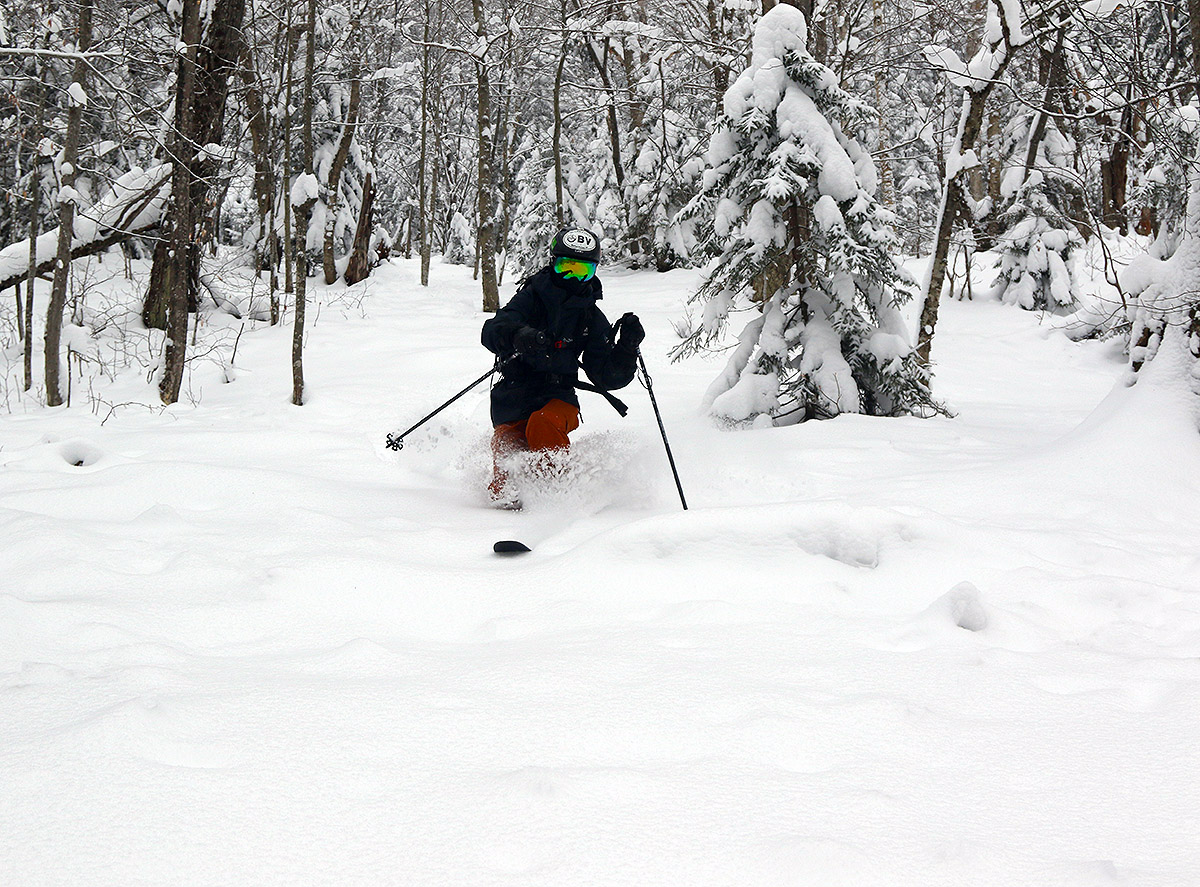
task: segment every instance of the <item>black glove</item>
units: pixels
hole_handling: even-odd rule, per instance
[[[513,349],[520,354],[535,354],[545,349],[547,338],[544,332],[529,326],[522,326],[513,334]]]
[[[632,352],[637,350],[641,343],[645,338],[645,331],[638,317],[632,313],[625,313],[617,322],[614,328],[614,334],[617,346]]]

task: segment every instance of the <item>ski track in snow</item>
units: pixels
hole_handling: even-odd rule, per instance
[[[938,392],[958,418],[877,420],[854,416],[767,431],[724,433],[695,412],[723,356],[670,365],[666,358],[693,274],[606,274],[606,314],[637,310],[650,332],[644,349],[692,511],[681,512],[649,401],[634,383],[627,420],[587,393],[573,458],[552,481],[527,479],[524,514],[490,510],[482,490],[489,472],[487,389],[472,392],[392,454],[382,444],[486,369],[475,286],[464,269],[438,265],[430,291],[415,286],[415,266],[394,262],[365,285],[360,308],[319,288],[304,362],[310,397],[303,409],[290,406],[289,328],[246,330],[233,367],[197,361],[189,385],[200,401],[163,410],[29,410],[0,418],[0,883],[13,885],[811,885],[1200,885],[1200,589],[1200,439],[1169,377],[1121,388],[1122,360],[1109,343],[1074,343],[1038,328],[1036,316],[992,303],[944,302],[935,350]],[[156,402],[135,371],[105,385],[107,403]],[[490,545],[502,537],[534,543],[531,555],[498,560]]]

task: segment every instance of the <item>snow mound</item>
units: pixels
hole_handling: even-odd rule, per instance
[[[959,628],[974,632],[980,632],[987,628],[989,621],[988,614],[983,605],[979,589],[969,582],[962,582],[934,602],[925,614],[934,619],[949,619]]]
[[[880,509],[854,509],[837,506],[813,504],[804,513],[788,506],[735,507],[691,512],[648,519],[624,528],[605,541],[605,547],[619,551],[625,559],[650,560],[701,558],[718,549],[726,556],[736,551],[737,559],[758,562],[765,558],[794,558],[798,555],[824,559],[842,568],[877,569],[889,548],[914,538],[911,529],[892,512]]]

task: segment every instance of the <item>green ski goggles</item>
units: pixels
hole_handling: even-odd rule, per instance
[[[555,272],[565,277],[585,281],[589,280],[594,276],[596,269],[596,263],[574,258],[558,257],[553,264]]]

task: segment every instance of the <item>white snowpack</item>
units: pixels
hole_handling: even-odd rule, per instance
[[[761,256],[769,247],[781,245],[786,239],[786,233],[783,228],[783,223],[775,203],[767,199],[760,199],[754,203],[744,227],[744,234],[754,246],[753,251]]]
[[[64,185],[58,190],[56,199],[59,204],[63,204],[70,203],[79,206],[83,204],[83,199],[80,193],[73,187]]]
[[[391,453],[383,435],[409,426],[492,365],[479,343],[479,291],[469,269],[435,263],[431,288],[417,286],[418,264],[394,261],[352,291],[311,280],[305,407],[290,405],[290,330],[208,313],[185,386],[194,398],[164,410],[140,367],[88,385],[76,377],[73,407],[49,410],[10,395],[0,416],[0,871],[6,884],[40,885],[235,884],[758,887],[1191,884],[1200,865],[1193,786],[1200,785],[1200,595],[1200,439],[1185,353],[1167,342],[1136,387],[1121,386],[1125,360],[1109,341],[1075,343],[1039,328],[1035,314],[987,301],[942,303],[934,390],[957,410],[957,419],[878,419],[857,415],[760,431],[726,432],[698,414],[699,399],[724,357],[666,360],[694,272],[603,272],[607,316],[637,310],[649,331],[643,350],[691,509],[681,510],[647,394],[636,385],[621,392],[632,408],[626,420],[585,392],[584,420],[558,478],[531,484],[524,514],[486,507],[489,421],[486,385],[468,394]],[[497,560],[490,544],[509,537],[534,544],[523,560]],[[96,275],[89,301],[124,283],[119,272]]]
[[[803,14],[798,8],[785,4],[778,4],[762,15],[755,26],[752,42],[751,68],[758,68],[773,60],[781,58],[786,52],[806,50],[808,34],[807,22]]]
[[[292,207],[299,207],[312,200],[316,200],[319,194],[319,184],[315,175],[311,173],[302,173],[294,179],[290,192],[290,198]]]
[[[835,329],[822,317],[816,316],[806,324],[801,334],[803,349],[800,365],[801,372],[812,379],[818,389],[831,398],[833,405],[839,413],[856,413],[860,411],[859,392],[850,368],[842,353],[840,337]]]
[[[776,112],[781,136],[805,142],[816,152],[822,165],[818,178],[818,189],[838,202],[854,199],[858,189],[853,163],[840,143],[830,123],[816,106],[811,97],[801,88],[795,86],[788,88]]]
[[[980,165],[979,157],[973,148],[965,151],[951,150],[947,152],[945,161],[947,181],[963,172]],[[956,142],[954,149],[959,148]]]
[[[949,82],[957,88],[967,88],[973,85],[973,80],[969,75],[967,65],[953,49],[940,45],[929,45],[923,48],[924,55],[932,67],[943,72]]]
[[[70,99],[71,106],[85,108],[88,103],[88,97],[85,89],[79,82],[73,81],[68,88],[67,92]]]
[[[812,210],[813,217],[819,227],[827,231],[833,231],[845,227],[845,219],[833,198],[826,193],[813,205]]]
[[[1081,10],[1091,15],[1098,17],[1103,17],[1108,15],[1115,11],[1122,6],[1127,4],[1129,0],[1085,0],[1080,5]]]

